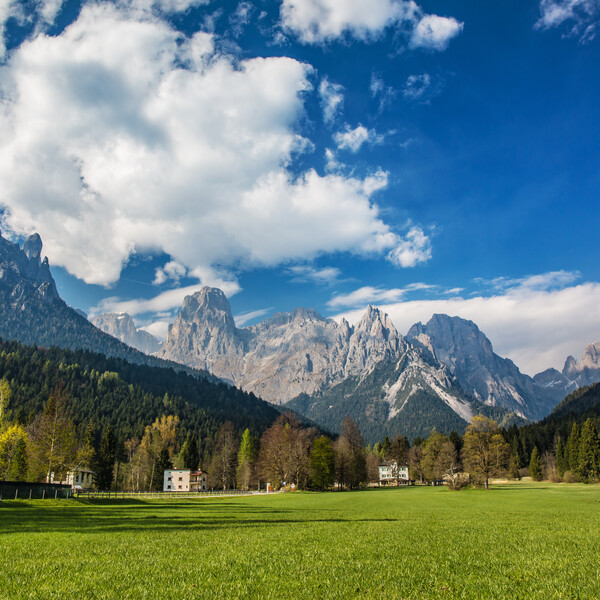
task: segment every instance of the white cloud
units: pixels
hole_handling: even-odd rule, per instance
[[[396,94],[396,92],[393,87],[387,86],[381,76],[375,73],[372,73],[370,84],[371,97],[379,99],[379,105],[378,110],[381,111],[391,105]]]
[[[332,297],[327,303],[328,308],[337,309],[344,307],[351,308],[358,306],[364,306],[368,304],[376,304],[399,301],[404,298],[407,293],[417,291],[436,289],[437,286],[420,282],[416,282],[408,285],[403,288],[386,289],[379,287],[365,286],[346,294],[338,294]]]
[[[305,260],[326,252],[350,252],[363,255],[401,251],[405,242],[382,220],[372,195],[387,185],[387,175],[381,171],[364,178],[332,174],[322,176],[311,170],[292,177],[286,167],[309,143],[295,131],[304,110],[303,97],[311,88],[308,78],[311,67],[290,58],[258,58],[236,61],[214,52],[212,35],[199,32],[188,40],[157,17],[140,18],[109,3],[84,6],[77,20],[59,36],[38,35],[14,52],[0,74],[0,203],[6,209],[3,226],[22,236],[38,230],[50,261],[89,283],[107,285],[117,280],[131,253],[164,252],[200,280],[218,268],[219,272]],[[331,83],[330,107],[340,89]]]
[[[436,50],[444,50],[451,39],[460,33],[464,25],[452,18],[424,14],[421,8],[412,0],[283,0],[281,8],[281,21],[284,29],[296,35],[302,42],[311,44],[328,42],[348,36],[368,42],[378,39],[388,27],[398,27],[409,34],[409,45],[413,48],[421,47]]]
[[[413,48],[422,48],[441,51],[446,49],[451,39],[455,37],[462,31],[464,24],[453,18],[443,17],[435,15],[424,15],[420,20],[412,32],[410,39],[410,46]]]
[[[242,33],[246,25],[250,22],[254,9],[253,5],[249,2],[244,0],[237,5],[235,12],[229,17],[230,29],[234,36],[237,37]]]
[[[367,40],[379,37],[385,28],[405,20],[410,20],[418,9],[414,2],[401,0],[283,0],[281,11],[282,24],[285,28],[298,36],[300,40],[306,43],[320,43],[333,40],[348,34],[358,39]]]
[[[344,97],[343,90],[343,86],[329,81],[326,77],[321,82],[319,88],[319,92],[321,99],[321,105],[323,112],[323,118],[325,123],[329,124],[333,123],[343,107]]]
[[[333,267],[318,268],[308,265],[296,265],[291,267],[287,271],[292,277],[291,281],[297,283],[304,283],[311,282],[320,285],[330,285],[339,280],[341,275],[340,269]]]
[[[348,150],[356,154],[363,144],[368,143],[373,145],[383,143],[384,137],[372,129],[368,129],[359,124],[356,128],[352,129],[347,123],[344,130],[334,135],[334,139],[339,149]]]
[[[169,281],[177,282],[187,274],[187,268],[183,265],[175,261],[169,261],[164,267],[160,267],[155,270],[155,277],[152,285],[162,285]]]
[[[154,313],[168,312],[178,309],[182,306],[185,296],[192,295],[206,285],[220,288],[229,298],[241,290],[238,282],[216,279],[207,279],[197,284],[169,290],[160,293],[152,298],[142,299],[130,299],[126,300],[116,297],[105,298],[96,306],[90,309],[91,316],[109,312],[126,313],[132,316]]]
[[[567,35],[579,37],[583,43],[594,39],[600,22],[600,2],[596,0],[540,0],[540,17],[533,28],[546,30],[564,25],[567,29]]]
[[[394,248],[388,253],[388,259],[395,264],[404,267],[413,267],[418,264],[426,262],[431,258],[432,252],[430,239],[423,231],[420,227],[413,226],[409,230],[404,239],[398,241]]]
[[[243,313],[234,316],[234,320],[237,327],[243,327],[252,320],[257,319],[264,316],[274,309],[270,308],[260,309],[253,311]]]
[[[146,331],[161,341],[164,341],[166,338],[169,326],[172,322],[172,319],[161,319],[140,327],[140,329]]]
[[[431,86],[431,76],[427,73],[417,75],[410,75],[407,79],[402,92],[404,97],[412,101],[422,100],[426,95]]]
[[[537,283],[532,286],[528,280],[523,280],[523,284],[489,297],[478,296],[466,299],[460,297],[434,300],[419,300],[385,304],[379,306],[390,315],[399,332],[406,333],[411,325],[419,321],[426,323],[435,312],[460,317],[474,321],[493,343],[494,351],[500,355],[511,359],[525,372],[531,375],[551,367],[561,369],[568,354],[579,356],[587,344],[600,340],[600,283],[588,283],[556,289],[541,289]],[[366,307],[366,300],[364,307],[335,316],[337,320],[343,316],[353,324],[360,319]]]

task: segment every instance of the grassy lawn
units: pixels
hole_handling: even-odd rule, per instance
[[[209,598],[344,598],[461,598],[506,599],[600,598],[600,486],[535,484],[496,486],[488,492],[475,490],[452,493],[442,487],[378,490],[350,493],[298,493],[269,496],[180,501],[1,501],[0,506],[0,598],[78,599]]]

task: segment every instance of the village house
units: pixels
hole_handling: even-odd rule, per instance
[[[407,485],[409,484],[409,469],[408,465],[402,465],[398,468],[396,461],[389,461],[379,464],[379,485],[396,485],[396,483]]]
[[[207,491],[207,474],[200,470],[184,469],[172,469],[164,471],[164,480],[163,491],[183,491],[194,492]]]
[[[70,485],[73,489],[84,490],[92,489],[94,484],[94,478],[95,472],[86,468],[78,468],[71,471],[67,472],[65,479],[60,481],[55,478],[54,473],[51,473],[50,479],[50,483],[54,483]]]

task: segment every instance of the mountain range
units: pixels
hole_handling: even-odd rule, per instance
[[[207,373],[194,370],[182,364],[169,362],[139,351],[94,326],[81,312],[68,306],[60,297],[50,270],[48,258],[41,259],[42,243],[39,234],[33,234],[24,243],[22,248],[0,236],[0,337],[6,340],[15,340],[28,345],[87,350],[104,354],[109,357],[121,358],[135,364],[160,367],[166,367],[188,372],[196,376],[213,378]]]
[[[129,314],[101,314],[90,323],[81,313],[67,306],[57,292],[47,259],[41,260],[42,241],[34,234],[20,247],[0,237],[0,336],[28,344],[90,350],[138,364],[184,369],[198,376],[213,376],[282,407],[291,408],[335,432],[344,416],[351,415],[359,424],[368,441],[401,432],[410,437],[428,435],[433,427],[443,431],[462,430],[473,414],[487,414],[503,423],[544,418],[573,389],[600,380],[600,344],[589,345],[580,362],[569,356],[562,371],[550,368],[532,378],[522,373],[513,362],[494,353],[492,344],[473,322],[445,315],[435,315],[426,323],[416,323],[403,337],[386,314],[371,305],[357,324],[325,318],[313,309],[298,308],[289,313],[278,313],[254,326],[239,328],[235,324],[229,303],[222,290],[207,287],[184,299],[182,309],[170,327],[163,345],[147,332],[137,329]]]
[[[278,313],[255,326],[236,328],[229,303],[220,289],[204,288],[194,295],[186,297],[181,311],[168,331],[167,337],[158,356],[205,370],[273,403],[292,408],[334,431],[347,413],[357,421],[363,430],[379,436],[399,430],[417,435],[428,434],[432,427],[462,430],[473,414],[490,414],[506,423],[516,419],[536,420],[545,417],[576,383],[564,375],[560,385],[549,385],[543,377],[532,378],[522,373],[513,362],[494,353],[492,344],[473,322],[445,315],[434,315],[427,324],[416,323],[403,338],[388,316],[371,305],[356,325],[324,318],[314,310],[299,308],[289,313]],[[589,374],[593,360],[582,361],[582,372]]]

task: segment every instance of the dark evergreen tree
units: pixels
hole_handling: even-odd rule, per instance
[[[101,490],[111,490],[114,478],[114,469],[116,453],[116,445],[112,427],[109,423],[105,430],[100,443],[96,464],[96,486]]]
[[[335,455],[332,442],[327,436],[321,436],[315,439],[310,459],[311,482],[314,487],[322,491],[329,487],[333,484],[335,476]]]
[[[529,465],[529,474],[532,479],[536,481],[541,481],[542,477],[542,472],[540,456],[537,447],[534,447],[531,455],[531,459]]]
[[[159,454],[155,468],[153,471],[153,476],[151,484],[151,490],[156,491],[160,491],[163,489],[164,481],[164,471],[172,468],[172,462],[167,448],[163,446]]]
[[[561,478],[564,474],[569,469],[568,458],[565,445],[563,443],[561,438],[559,436],[556,448],[556,458],[557,470]]]
[[[462,437],[454,430],[452,430],[448,436],[450,440],[454,445],[459,456],[462,449],[463,444]]]
[[[592,419],[587,419],[582,428],[579,443],[579,449],[577,467],[577,472],[583,480],[589,482],[594,480],[598,477],[600,464],[600,446],[597,432]]]
[[[197,469],[200,461],[199,451],[195,436],[193,433],[189,432],[183,445],[181,451],[180,456],[183,468],[190,469]]]
[[[566,452],[567,461],[569,466],[569,470],[574,473],[578,473],[579,461],[579,446],[580,430],[578,424],[575,422],[572,427],[571,432],[567,441]]]

